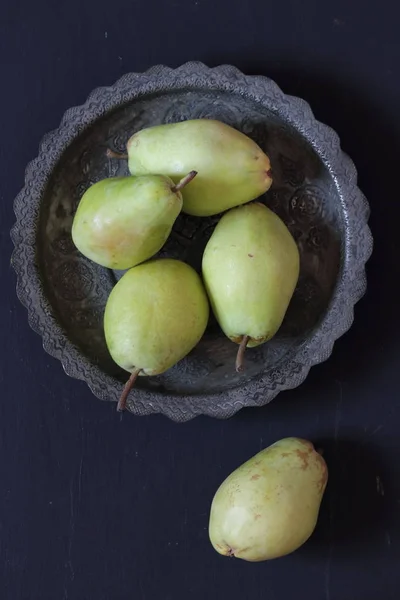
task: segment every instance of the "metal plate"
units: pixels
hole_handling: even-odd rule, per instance
[[[127,74],[112,87],[95,90],[84,105],[67,111],[58,130],[44,137],[38,158],[27,167],[25,186],[15,201],[16,223],[12,231],[14,246],[13,263],[18,275],[18,296],[27,308],[31,326],[42,335],[45,350],[60,360],[69,375],[86,381],[95,395],[102,399],[117,400],[127,376],[111,360],[104,341],[102,318],[107,297],[119,274],[95,265],[78,253],[71,240],[71,224],[78,202],[88,186],[105,177],[128,174],[126,161],[106,158],[106,148],[124,152],[127,139],[142,127],[194,118],[216,118],[252,137],[270,155],[274,176],[273,186],[262,200],[283,218],[297,241],[301,256],[301,272],[299,282],[282,327],[273,340],[246,353],[246,370],[240,374],[235,373],[234,363],[237,346],[226,339],[212,319],[203,339],[191,354],[162,376],[140,379],[127,405],[136,414],[160,412],[180,422],[201,414],[227,418],[244,406],[263,405],[276,396],[279,391],[297,386],[304,380],[311,366],[324,360],[330,355],[334,341],[351,326],[354,305],[366,290],[364,265],[372,250],[372,239],[367,223],[369,211],[365,198],[357,187],[355,166],[341,150],[337,134],[315,120],[308,105],[302,100],[284,95],[274,82],[264,77],[247,77],[230,65],[211,69],[200,63],[189,63],[175,70],[160,65],[143,74]],[[219,216],[203,219],[181,214],[161,255],[180,258],[200,270],[202,252]]]

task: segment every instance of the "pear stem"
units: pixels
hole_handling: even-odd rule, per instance
[[[174,186],[170,190],[174,193],[176,193],[182,190],[186,185],[192,181],[197,174],[197,171],[194,170],[190,172],[184,177]]]
[[[120,412],[124,411],[126,407],[127,399],[141,371],[141,369],[139,368],[132,371],[130,377],[125,385],[117,405],[117,411]]]
[[[243,365],[244,361],[244,356],[247,344],[249,340],[249,336],[245,335],[241,340],[237,354],[235,367],[237,372],[239,372],[243,371],[244,367]]]
[[[107,148],[106,154],[108,158],[123,159],[128,159],[128,154],[123,154],[112,151],[114,150],[108,149]]]

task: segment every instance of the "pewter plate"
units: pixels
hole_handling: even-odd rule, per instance
[[[267,77],[246,76],[234,67],[226,65],[211,69],[200,63],[188,63],[175,70],[159,65],[142,74],[127,74],[113,86],[95,90],[84,105],[66,111],[59,128],[43,138],[38,157],[27,167],[25,186],[15,201],[16,222],[11,233],[15,248],[12,261],[18,275],[17,294],[28,310],[29,323],[42,337],[45,350],[60,360],[68,375],[85,381],[99,399],[117,401],[127,376],[112,361],[105,345],[102,320],[107,297],[120,274],[95,265],[78,253],[71,240],[71,223],[79,200],[90,185],[105,177],[128,174],[126,161],[106,158],[107,147],[123,153],[129,136],[144,127],[196,118],[214,118],[233,126],[253,138],[270,156],[274,175],[273,187],[261,200],[281,216],[297,241],[301,256],[301,272],[299,282],[282,327],[273,340],[246,353],[246,370],[240,375],[233,370],[237,346],[226,339],[212,319],[203,339],[191,354],[162,376],[140,379],[128,402],[128,409],[136,414],[163,413],[178,422],[203,414],[226,419],[244,406],[265,405],[281,391],[298,386],[308,374],[310,367],[328,358],[335,342],[352,324],[354,305],[366,290],[365,264],[372,250],[372,239],[367,223],[369,212],[368,204],[357,186],[357,175],[353,162],[341,151],[338,137],[332,129],[316,121],[307,102],[286,95]],[[202,252],[219,217],[203,219],[181,214],[161,255],[182,259],[200,270]]]

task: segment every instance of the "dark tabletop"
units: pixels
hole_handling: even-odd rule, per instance
[[[395,2],[296,0],[281,2],[233,0],[71,0],[64,2],[9,0],[0,7],[1,125],[0,160],[0,301],[0,598],[6,600],[161,600],[192,599],[288,600],[297,597],[313,600],[384,600],[400,598],[400,331],[398,281],[400,274],[400,122],[400,47]],[[244,410],[226,422],[201,417],[180,426],[160,416],[138,418],[117,414],[114,405],[94,399],[86,385],[65,376],[60,365],[43,351],[40,338],[29,329],[26,312],[16,299],[9,230],[13,222],[12,201],[23,184],[24,167],[36,154],[41,135],[57,127],[65,109],[83,102],[94,87],[111,84],[127,71],[140,71],[160,61],[173,67],[195,58],[212,65],[230,62],[248,73],[268,74],[287,92],[308,99],[317,117],[336,129],[359,170],[359,183],[371,203],[375,250],[368,266],[368,293],[357,307],[354,326],[337,344],[329,361],[313,369],[301,388],[284,393],[263,409]],[[323,447],[330,470],[330,480],[315,534],[301,550],[281,560],[255,564],[219,556],[211,547],[207,533],[209,505],[217,486],[232,470],[263,447],[288,434],[309,438]]]

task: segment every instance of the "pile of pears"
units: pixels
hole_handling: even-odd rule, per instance
[[[153,376],[165,372],[190,352],[203,336],[209,319],[209,303],[224,334],[239,346],[235,368],[242,371],[245,349],[270,341],[280,327],[297,283],[299,274],[299,253],[295,242],[286,226],[274,212],[255,200],[269,189],[272,183],[270,159],[253,140],[224,123],[206,118],[145,128],[128,140],[126,156],[108,152],[109,157],[127,158],[130,176],[109,178],[95,183],[83,195],[73,221],[72,238],[79,251],[89,259],[107,268],[126,271],[109,296],[104,315],[105,338],[111,356],[118,365],[131,374],[118,404],[118,411],[125,408],[128,395],[138,376]],[[200,218],[223,213],[204,251],[201,276],[183,261],[154,257],[166,242],[180,211]]]
[[[127,143],[127,155],[120,155],[108,150],[109,158],[128,158],[130,176],[104,179],[90,187],[80,201],[72,226],[72,238],[79,251],[91,260],[107,268],[126,271],[109,295],[104,316],[105,339],[111,356],[118,365],[131,374],[118,403],[118,410],[124,410],[128,396],[138,376],[158,375],[172,367],[195,347],[206,331],[210,306],[224,334],[238,346],[236,370],[243,370],[245,348],[264,344],[275,335],[281,325],[297,283],[299,274],[299,253],[295,242],[286,226],[276,214],[255,200],[269,189],[272,183],[270,159],[253,140],[227,125],[214,120],[199,119],[147,128],[133,135]],[[210,506],[209,540],[218,553],[251,561],[262,561],[286,555],[301,546],[313,532],[328,477],[325,461],[310,442],[297,438],[286,438],[263,450],[232,473],[219,487]],[[200,218],[223,213],[204,250],[201,276],[184,261],[154,257],[167,240],[180,211]]]

